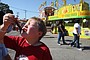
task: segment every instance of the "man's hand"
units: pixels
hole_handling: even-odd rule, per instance
[[[4,15],[3,18],[3,24],[1,28],[3,31],[6,31],[10,24],[11,25],[13,23],[15,23],[16,19],[14,15],[10,13],[8,13]]]
[[[13,23],[15,22],[13,21],[15,18],[13,14],[9,13],[7,14],[5,14],[3,18],[3,22],[4,26],[8,26]]]

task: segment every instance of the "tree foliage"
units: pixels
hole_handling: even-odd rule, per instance
[[[8,11],[12,11],[13,13],[13,11],[9,9],[9,5],[4,3],[0,2],[0,11],[3,11],[5,13]]]

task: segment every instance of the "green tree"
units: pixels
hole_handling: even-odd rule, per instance
[[[8,11],[10,11],[9,6],[10,5],[0,2],[0,11],[3,11],[5,13]],[[12,9],[11,11],[13,12]]]

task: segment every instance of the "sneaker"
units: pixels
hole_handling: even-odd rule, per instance
[[[57,44],[60,45],[62,44]]]
[[[81,48],[79,48],[76,50],[83,51],[83,49]]]

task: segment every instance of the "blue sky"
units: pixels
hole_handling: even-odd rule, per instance
[[[2,2],[9,5],[11,10],[13,10],[14,14],[17,15],[18,14],[20,19],[21,19],[25,18],[26,15],[26,18],[30,18],[30,17],[34,16],[38,16],[40,14],[38,12],[40,11],[38,9],[41,4],[45,1],[47,1],[47,5],[45,6],[49,6],[52,1],[55,2],[55,0],[1,0],[1,2]],[[75,4],[79,3],[79,0],[76,0],[76,2],[73,0],[67,0],[67,4]],[[59,0],[59,4],[62,5],[63,4],[62,0]],[[88,0],[83,0],[85,1],[90,3],[90,1]],[[25,16],[25,12],[26,10],[26,14]]]

